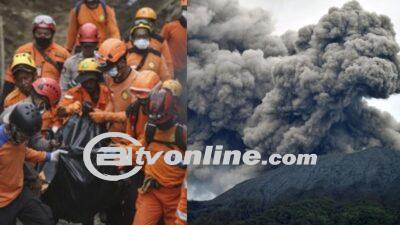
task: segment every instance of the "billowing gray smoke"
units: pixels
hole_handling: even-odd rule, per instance
[[[259,150],[267,154],[272,152],[313,153],[323,154],[335,151],[353,151],[372,146],[386,146],[400,148],[399,126],[391,117],[367,106],[363,97],[386,98],[391,94],[400,92],[399,65],[397,58],[399,47],[395,40],[395,34],[389,18],[364,11],[357,2],[349,2],[341,8],[332,8],[317,24],[304,27],[296,33],[288,32],[280,37],[271,35],[272,29],[269,14],[261,9],[249,10],[240,8],[237,1],[223,0],[199,0],[191,2],[189,10],[189,66],[188,70],[189,106],[192,114],[189,120],[190,141],[193,149],[201,149],[204,144],[210,142],[223,131],[231,131],[242,137],[247,148]],[[209,177],[219,173],[208,168],[196,168],[193,172],[192,183],[211,180],[205,179],[205,171],[209,171]],[[224,186],[216,181],[209,188]],[[222,192],[221,187],[210,192]]]

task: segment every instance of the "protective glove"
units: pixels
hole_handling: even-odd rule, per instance
[[[100,111],[96,110],[96,111],[90,113],[90,116],[92,120],[96,123],[113,122],[125,122],[127,118],[126,117],[125,112],[112,112]]]
[[[81,112],[82,106],[81,102],[77,101],[71,104],[66,106],[62,106],[57,109],[57,116],[61,117],[65,117],[74,113],[76,113],[80,114]]]
[[[78,101],[75,102],[65,107],[66,109],[67,114],[80,113],[82,108],[82,103]]]
[[[47,153],[46,158],[47,160],[46,161],[54,162],[58,162],[61,154],[67,154],[68,152],[64,150],[60,149],[58,149],[53,152],[49,153]]]

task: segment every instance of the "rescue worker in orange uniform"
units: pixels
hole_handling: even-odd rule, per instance
[[[182,100],[182,99],[186,97],[187,96],[182,96],[183,91],[183,87],[182,86],[178,80],[174,80],[170,79],[172,80],[167,80],[163,82],[162,87],[171,91],[173,95],[176,100],[177,104],[176,105],[177,117],[178,115],[177,119],[179,122],[184,123],[186,122],[187,112],[187,104],[184,104]]]
[[[8,106],[0,116],[2,120],[17,104],[24,103],[31,103],[35,105],[39,111],[42,117],[42,126],[41,131],[31,137],[27,145],[32,148],[42,151],[50,151],[59,146],[59,142],[53,139],[53,126],[56,121],[55,118],[55,106],[60,99],[61,93],[58,82],[50,78],[40,78],[32,83],[30,93],[23,99]],[[42,189],[42,184],[45,179],[44,174],[40,175],[37,173],[32,164],[26,163],[24,166],[24,173],[25,179],[24,183],[32,190],[32,192],[39,196]],[[45,170],[47,175],[50,169],[50,168],[48,163]],[[19,92],[19,88],[12,92]],[[6,97],[7,103],[11,102]],[[38,180],[40,176],[41,180]]]
[[[155,32],[155,23],[157,19],[157,15],[155,11],[151,8],[147,7],[143,7],[136,12],[134,26],[141,24],[141,23],[150,26],[152,30],[151,35],[150,43],[150,47],[160,52],[165,59],[170,74],[174,75],[174,69],[172,57],[170,51],[168,44],[161,35]],[[125,40],[129,49],[134,46],[132,41],[134,40],[129,32],[129,36]]]
[[[182,15],[179,19],[165,24],[161,31],[161,36],[164,37],[168,44],[172,56],[174,67],[175,76],[178,78],[181,83],[185,86],[186,80],[187,53],[187,0],[181,0],[182,11]]]
[[[147,164],[145,167],[145,179],[143,185],[139,190],[139,195],[136,204],[136,213],[133,225],[156,225],[160,219],[163,219],[165,225],[175,225],[177,207],[180,199],[180,195],[186,171],[186,167],[182,164],[178,165],[168,165],[162,156],[153,164]],[[176,122],[175,100],[171,91],[163,88],[151,93],[149,105],[149,121],[146,125],[145,132],[145,142],[146,150],[150,151],[152,155],[160,151],[164,154],[169,151],[174,150],[178,150],[183,154],[186,148],[186,127]]]
[[[125,111],[128,105],[132,103],[135,99],[133,99],[129,89],[132,85],[139,73],[133,68],[128,65],[126,60],[127,50],[124,42],[118,39],[111,38],[106,40],[99,48],[99,61],[101,69],[105,74],[106,84],[110,91],[110,100],[105,110],[103,109],[95,110],[94,112],[90,113],[91,119],[97,123],[111,122],[109,131],[116,132],[124,132],[126,128],[126,120]]]
[[[44,138],[49,132],[53,132],[53,126],[56,121],[55,118],[55,108],[61,96],[61,91],[59,86],[57,82],[50,78],[40,78],[32,83],[30,92],[28,95],[24,95],[25,97],[17,102],[13,102],[13,104],[7,105],[4,111],[0,116],[1,118],[5,115],[15,107],[15,105],[21,103],[21,102],[34,104],[37,108],[42,116],[42,125],[41,132],[31,138],[28,145],[33,148],[40,150],[48,151],[57,145]],[[11,93],[20,92],[18,88]],[[13,101],[8,101],[8,98],[6,98],[6,103],[10,103]]]
[[[51,153],[40,152],[26,147],[26,142],[30,137],[39,132],[42,125],[41,115],[34,105],[30,103],[19,103],[14,107],[12,111],[5,116],[4,121],[5,123],[0,126],[0,210],[0,220],[2,225],[14,225],[17,218],[24,224],[51,225],[55,224],[50,208],[41,202],[41,200],[33,194],[29,189],[24,186],[24,181],[23,165],[25,160],[33,162],[44,162],[46,161],[57,162],[61,154],[67,153],[62,150],[57,150]]]
[[[155,72],[159,75],[162,80],[172,79],[172,75],[168,69],[165,59],[160,52],[150,47],[150,40],[151,26],[141,23],[137,24],[131,30],[131,35],[133,47],[129,49],[127,57],[128,66],[129,65],[135,66],[136,71],[150,70]]]
[[[105,85],[100,83],[103,80],[102,73],[99,69],[99,64],[95,58],[88,58],[83,60],[79,63],[78,70],[79,74],[75,80],[81,85],[79,85],[68,90],[60,102],[57,109],[57,116],[62,118],[66,118],[75,113],[82,114],[82,105],[83,103],[87,104],[91,106],[91,108],[96,108],[104,110],[109,102],[109,93],[108,89]]]
[[[29,96],[32,90],[32,84],[36,78],[37,72],[36,66],[34,61],[29,53],[21,53],[14,55],[12,63],[10,69],[12,73],[13,79],[15,80],[15,84],[16,88],[10,93],[6,97],[4,101],[4,108],[6,108],[22,100],[23,100]]]
[[[53,38],[56,30],[56,25],[54,20],[50,16],[44,15],[40,15],[34,18],[33,25],[33,36],[35,41],[26,44],[20,47],[16,50],[16,54],[21,53],[29,53],[32,57],[35,63],[37,70],[37,78],[44,77],[48,77],[53,79],[59,81],[61,72],[65,61],[69,56],[68,51],[59,45],[53,42]],[[15,85],[15,81],[14,77],[10,68],[9,68],[6,73],[2,100],[13,90]]]
[[[187,179],[186,177],[182,186],[181,192],[180,199],[176,213],[177,218],[175,222],[176,225],[187,225]]]
[[[66,60],[64,64],[64,68],[61,75],[60,84],[63,94],[69,89],[77,85],[75,79],[78,75],[78,66],[81,61],[86,58],[91,58],[95,57],[95,53],[97,48],[99,39],[98,38],[98,29],[94,24],[90,23],[84,23],[79,29],[78,39],[80,44],[81,52],[75,54]]]
[[[152,72],[147,74],[140,74],[134,81],[130,89],[131,94],[135,96],[137,100],[133,103],[128,106],[126,110],[127,122],[127,126],[126,133],[143,143],[144,139],[144,135],[145,125],[147,123],[149,110],[148,108],[149,96],[150,92],[160,87],[162,83],[161,83],[160,79],[156,73]]]
[[[66,48],[71,52],[76,44],[77,38],[79,27],[86,23],[90,23],[94,24],[98,28],[99,34],[99,44],[103,43],[107,38],[115,38],[120,39],[120,34],[114,10],[110,6],[106,5],[105,1],[101,0],[85,0],[77,3],[77,4],[70,12],[68,32]]]

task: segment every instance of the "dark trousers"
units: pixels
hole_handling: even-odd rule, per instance
[[[46,205],[27,188],[24,188],[21,194],[12,202],[8,205],[0,209],[0,225],[15,225],[17,217],[24,225],[53,225],[55,224],[54,220],[52,216],[51,209]]]
[[[125,192],[119,204],[113,206],[107,209],[105,212],[107,219],[106,225],[132,225],[133,220],[135,213],[135,203],[137,198],[138,192],[137,193],[138,188],[142,186],[144,178],[143,172],[141,172],[130,178],[127,182],[127,187]]]

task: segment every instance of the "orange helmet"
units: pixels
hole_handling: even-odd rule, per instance
[[[181,0],[181,6],[187,6],[188,2],[188,0]]]
[[[157,20],[157,15],[155,11],[152,8],[148,7],[142,7],[144,8],[140,8],[136,13],[135,19],[144,19]]]
[[[114,38],[109,38],[101,44],[101,45],[98,52],[98,60],[102,67],[102,64],[106,64],[108,62],[114,63],[118,61],[119,59],[125,55],[127,50],[125,45],[124,42],[118,39]]]
[[[154,71],[150,71],[146,70],[147,71],[141,71],[140,73],[135,79],[131,87],[130,88],[131,94],[132,94],[141,99],[148,98],[149,95],[152,90],[160,86],[161,82],[159,77]]]

